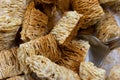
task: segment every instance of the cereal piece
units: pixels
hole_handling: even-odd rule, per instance
[[[21,34],[21,38],[23,41],[27,41],[32,40],[45,35],[47,33],[47,29],[48,17],[43,13],[37,9],[35,7],[34,2],[31,2],[27,8],[26,12],[25,12],[23,24]]]
[[[53,61],[57,61],[61,56],[61,53],[59,49],[55,39],[53,35],[52,34],[48,34],[50,35],[47,35],[43,37],[38,38],[34,40],[31,40],[31,41],[20,45],[19,49],[18,50],[18,58],[20,63],[20,67],[21,71],[25,72],[26,74],[27,72],[27,68],[29,70],[27,66],[26,67],[25,59],[30,56],[35,55],[42,55],[47,57]]]
[[[17,48],[12,48],[14,49],[6,50],[2,50],[0,53],[0,79],[7,78],[8,77],[15,76],[19,74],[21,74],[20,68],[19,70],[20,65],[17,58]]]
[[[23,75],[21,76],[16,76],[6,79],[7,80],[36,80],[34,79],[29,75]]]
[[[79,74],[81,79],[84,80],[105,80],[105,77],[106,71],[100,68],[97,68],[96,65],[95,67],[93,63],[89,62],[82,62],[80,65],[80,70]]]
[[[62,56],[63,54],[62,58],[56,63],[62,66],[66,66],[65,67],[70,69],[78,73],[79,71],[80,62],[84,61],[87,53],[90,46],[88,42],[87,41],[79,40],[73,40],[70,44],[65,47],[62,48],[62,53],[63,51]]]
[[[96,33],[98,38],[103,42],[105,42],[112,38],[120,36],[120,29],[117,24],[115,20],[113,15],[111,13],[107,12],[106,13],[106,14],[103,19],[100,20],[100,22],[98,22],[97,27],[97,33]]]
[[[13,44],[17,33],[19,28],[20,28],[20,27],[22,23],[23,15],[25,11],[27,5],[26,0],[0,0],[0,50],[6,49],[10,48],[12,44]]]
[[[82,15],[77,13],[76,11],[68,11],[70,12],[66,12],[64,15],[58,22],[55,26],[50,33],[53,34],[60,45],[63,45],[71,41],[72,38],[76,35],[79,28],[80,27],[76,26],[79,20]]]
[[[73,0],[72,3],[73,9],[77,11],[78,13],[83,14],[83,16],[80,20],[78,26],[81,28],[85,29],[97,23],[101,18],[104,14],[102,7],[100,5],[98,0]]]
[[[118,65],[114,66],[110,71],[110,73],[108,79],[109,80],[120,80],[120,65]]]
[[[43,56],[38,56],[40,55],[36,56],[35,55],[30,57],[29,56],[26,60],[26,64],[27,63],[32,71],[37,74],[38,77],[42,78],[46,78],[48,80],[80,80],[79,76],[77,74],[70,70],[64,67],[58,65],[52,62],[47,58]]]

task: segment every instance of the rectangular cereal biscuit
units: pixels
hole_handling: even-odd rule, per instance
[[[28,64],[30,68],[35,74],[36,72],[36,75],[40,78],[44,78],[41,80],[80,80],[80,79],[77,73],[73,72],[73,71],[66,68],[62,66],[60,66],[56,64],[47,58],[43,56],[37,55],[33,55],[35,56],[28,57],[26,60],[27,66]]]
[[[80,27],[76,26],[78,22],[80,19],[81,16],[82,18],[82,15],[77,13],[76,11],[69,11],[64,14],[64,15],[58,22],[54,27],[50,33],[54,35],[59,44],[62,45],[66,44],[66,43],[71,41],[72,38],[76,35],[79,28]]]
[[[48,17],[42,12],[38,9],[35,8],[35,5],[33,1],[28,5],[28,6],[24,16],[24,18],[21,34],[21,38],[24,42],[32,40],[45,35],[46,33],[47,35],[47,29]]]
[[[73,10],[76,10],[79,14],[83,14],[83,16],[80,20],[78,26],[83,29],[85,29],[89,27],[90,27],[95,24],[103,17],[104,13],[104,12],[101,6],[100,5],[98,0],[72,0],[72,4]]]

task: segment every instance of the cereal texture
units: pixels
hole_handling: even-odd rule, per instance
[[[50,33],[53,34],[60,45],[64,45],[69,42],[70,42],[72,38],[76,35],[79,28],[80,27],[76,26],[78,22],[80,19],[80,18],[82,15],[77,13],[76,11],[68,11],[70,12],[66,12],[64,15],[58,22],[54,27]]]
[[[89,43],[87,41],[79,40],[75,40],[71,41],[71,43],[67,45],[67,46],[62,48],[62,55],[61,59],[56,63],[62,66],[66,66],[65,67],[70,69],[78,73],[79,73],[79,67],[81,62],[84,61],[88,51],[90,47]]]
[[[21,38],[24,42],[32,40],[45,35],[46,33],[47,35],[47,28],[48,18],[44,13],[39,10],[35,8],[34,2],[32,1],[28,6],[24,16],[24,18],[21,34]]]
[[[80,80],[79,75],[74,72],[64,67],[58,65],[52,62],[47,58],[43,56],[32,56],[28,58],[27,57],[26,62],[29,66],[32,71],[37,74],[38,77],[43,78],[47,78],[44,80],[48,79],[46,80]]]
[[[120,29],[115,20],[113,15],[109,12],[106,12],[106,16],[105,14],[104,18],[101,19],[99,23],[98,21],[97,28],[96,32],[97,30],[97,37],[103,42],[105,42],[112,38],[119,37],[120,35]]]
[[[26,65],[26,61],[25,63],[26,58],[31,56],[34,55],[42,55],[46,57],[55,62],[58,61],[61,56],[61,51],[60,51],[55,39],[53,35],[50,34],[36,39],[35,40],[31,40],[30,42],[27,42],[23,44],[21,44],[17,52],[18,52],[18,58],[20,63],[20,67],[21,71],[25,72],[26,74],[29,70],[29,69]]]
[[[100,5],[98,0],[72,0],[72,5],[74,10],[76,10],[79,14],[83,14],[83,16],[80,20],[78,26],[81,28],[85,29],[89,27],[90,27],[95,24],[101,19],[104,14],[104,12],[101,6]]]
[[[4,50],[0,51],[0,79],[7,78],[8,77],[15,76],[22,73],[20,70],[20,65],[17,58],[17,48],[13,48],[9,50]]]
[[[82,62],[80,65],[80,72],[79,73],[81,80],[105,80],[105,77],[106,71],[100,68],[97,68],[96,65],[95,67],[93,63],[89,62]]]

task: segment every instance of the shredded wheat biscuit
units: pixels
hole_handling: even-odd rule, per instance
[[[36,73],[38,77],[43,78],[47,78],[49,80],[80,80],[79,76],[77,74],[70,70],[64,67],[58,65],[52,62],[47,58],[43,56],[38,56],[40,55],[37,56],[33,55],[35,56],[28,57],[26,60],[26,62],[29,66],[32,71]]]
[[[105,80],[105,77],[106,71],[100,68],[97,68],[96,65],[95,67],[93,63],[89,62],[82,62],[80,65],[80,71],[79,69],[80,72],[79,73],[81,80]]]
[[[0,79],[7,78],[8,77],[15,76],[19,74],[21,74],[20,68],[19,70],[20,65],[17,58],[17,48],[13,48],[9,50],[4,50],[0,51]]]
[[[34,40],[32,40],[29,42],[27,42],[23,44],[21,44],[18,50],[18,58],[20,63],[20,67],[21,71],[25,71],[23,72],[27,73],[27,68],[28,70],[30,69],[26,66],[25,59],[30,56],[35,55],[42,55],[47,57],[53,61],[57,61],[61,56],[61,53],[59,49],[55,39],[53,35],[52,34],[48,34],[50,35],[47,35],[43,37],[38,38]]]
[[[83,16],[80,20],[78,26],[81,28],[85,29],[95,24],[101,19],[104,14],[104,12],[101,6],[100,5],[98,0],[72,0],[72,3],[73,9],[77,11],[78,13],[83,14]]]
[[[79,28],[80,27],[76,26],[79,20],[82,15],[77,13],[76,11],[68,11],[70,12],[66,12],[64,15],[58,22],[54,27],[50,33],[53,34],[60,45],[64,45],[69,42],[70,42],[72,38],[76,35]]]
[[[24,41],[29,41],[37,38],[38,37],[44,36],[47,32],[47,29],[48,17],[43,13],[37,9],[36,9],[33,1],[32,1],[27,8],[26,12],[25,12],[23,24],[21,34],[21,39]]]
[[[98,22],[96,31],[98,32],[96,33],[98,38],[103,42],[105,42],[112,38],[114,38],[120,36],[120,29],[117,24],[115,20],[113,15],[109,12],[106,12],[106,16],[105,14],[104,18],[101,19],[100,22]]]
[[[7,49],[11,47],[11,46],[14,42],[17,32],[19,28],[22,23],[23,15],[25,11],[27,5],[26,0],[0,0],[0,50]]]
[[[70,44],[65,47],[62,48],[62,55],[61,59],[56,63],[62,66],[66,66],[65,67],[70,69],[78,73],[79,73],[79,68],[80,64],[79,63],[85,60],[85,58],[90,46],[88,42],[87,41],[79,40],[73,40]]]

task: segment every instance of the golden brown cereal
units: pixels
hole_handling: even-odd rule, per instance
[[[7,78],[8,77],[15,76],[22,73],[22,71],[21,73],[19,66],[20,68],[20,65],[17,58],[17,48],[13,48],[9,50],[4,50],[0,51],[0,79]]]
[[[96,29],[97,33],[97,37],[103,42],[105,42],[112,38],[114,38],[120,36],[120,29],[117,24],[115,20],[113,15],[109,12],[106,12],[106,16],[105,14],[104,18],[101,19],[99,23],[98,21],[97,27],[97,31]]]
[[[38,77],[42,78],[46,78],[48,80],[80,80],[79,75],[74,72],[64,67],[58,65],[54,63],[47,58],[43,56],[38,55],[34,56],[36,55],[29,57],[26,59],[27,66],[28,64],[30,68],[34,73],[36,73]]]
[[[78,26],[81,28],[85,29],[95,24],[101,19],[104,14],[102,7],[100,5],[98,0],[73,0],[72,3],[73,9],[77,11],[78,13],[83,14],[83,16],[80,20]]]
[[[43,13],[37,9],[36,9],[33,1],[32,1],[27,8],[26,12],[25,12],[23,24],[21,34],[21,38],[23,41],[27,41],[32,40],[45,35],[47,33],[47,29],[48,17]]]
[[[80,18],[82,15],[77,13],[76,11],[68,11],[70,12],[66,12],[64,15],[58,22],[55,26],[50,33],[53,34],[60,45],[64,45],[69,42],[70,42],[72,38],[76,35],[79,28],[80,27],[76,26],[78,22],[80,19]]]
[[[79,70],[80,62],[84,61],[87,53],[90,47],[89,43],[87,41],[79,40],[73,40],[70,44],[65,47],[62,48],[62,58],[56,63],[62,66],[66,66],[65,67],[70,69],[78,73],[79,73]]]
[[[21,71],[25,72],[26,74],[27,72],[27,68],[29,71],[29,69],[26,65],[25,61],[27,57],[34,55],[42,55],[47,57],[53,61],[55,62],[58,61],[61,56],[61,51],[59,49],[55,39],[53,35],[51,34],[44,36],[36,39],[34,40],[29,41],[31,42],[27,42],[23,44],[21,44],[18,50],[18,58],[20,63],[20,67]]]
[[[97,68],[96,65],[95,67],[93,63],[89,62],[82,62],[80,65],[80,71],[79,69],[80,72],[79,73],[81,80],[105,80],[105,77],[106,71],[100,68]]]

